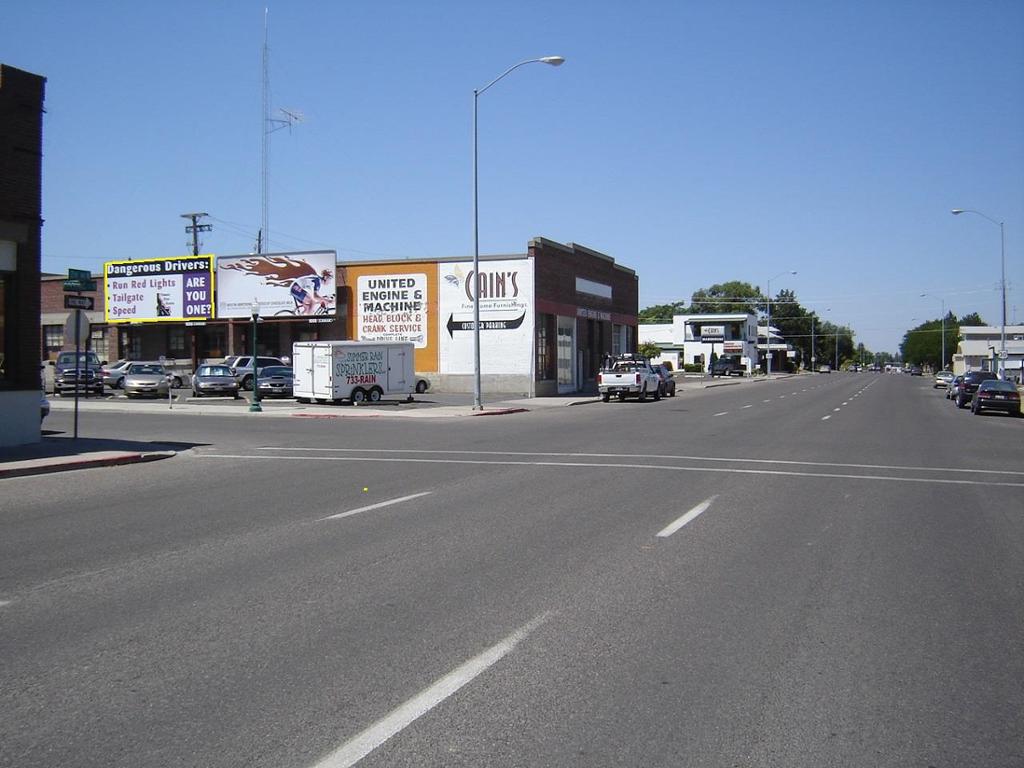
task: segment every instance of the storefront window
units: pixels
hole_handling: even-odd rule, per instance
[[[54,359],[63,346],[63,327],[60,325],[45,325],[43,329],[44,359]]]
[[[185,327],[168,328],[168,355],[172,358],[181,358],[186,357]]]
[[[105,327],[90,329],[90,341],[89,339],[90,348],[102,362],[108,360],[108,346]]]
[[[536,374],[537,380],[553,380],[555,376],[554,320],[554,316],[547,314],[537,314],[536,361]]]

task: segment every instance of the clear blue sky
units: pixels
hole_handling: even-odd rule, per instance
[[[688,298],[695,289],[735,278],[761,286],[783,271],[799,273],[772,281],[772,293],[786,286],[827,320],[851,325],[869,349],[894,351],[906,328],[939,315],[939,297],[957,314],[978,310],[989,323],[999,323],[999,229],[978,216],[950,216],[952,207],[976,208],[1005,223],[1009,319],[1024,320],[1024,2],[868,0],[864,2],[432,2],[279,2],[269,4],[272,104],[304,113],[304,123],[272,136],[269,249],[334,248],[343,260],[472,254],[472,93],[518,60],[562,54],[564,67],[524,66],[480,97],[481,251],[520,254],[533,235],[580,243],[608,254],[639,273],[641,306]],[[44,155],[44,270],[100,269],[103,260],[187,254],[183,212],[208,211],[214,219],[203,251],[229,255],[251,250],[260,219],[261,54],[265,2],[8,2],[0,26],[0,61],[48,77]]]

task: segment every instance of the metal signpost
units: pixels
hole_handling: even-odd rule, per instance
[[[79,390],[82,383],[82,359],[81,344],[83,332],[82,325],[82,311],[94,309],[94,297],[81,296],[82,292],[97,290],[96,282],[89,271],[69,268],[68,279],[63,282],[64,293],[74,293],[78,295],[64,297],[64,307],[72,309],[72,314],[68,316],[67,325],[69,330],[73,323],[73,335],[75,339],[75,364],[76,376],[74,396],[74,426],[73,436],[76,440],[79,435]],[[88,333],[89,324],[87,319],[85,333]],[[86,376],[86,394],[88,394],[88,380]],[[88,372],[88,364],[85,371]]]

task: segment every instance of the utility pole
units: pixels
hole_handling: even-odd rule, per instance
[[[186,227],[186,233],[192,234],[192,252],[194,256],[199,256],[200,250],[199,233],[212,231],[212,225],[208,224],[200,224],[199,220],[210,215],[204,212],[194,212],[192,213],[180,214],[182,218],[191,220],[192,224]],[[192,326],[190,336],[191,360],[193,373],[198,369],[198,354],[197,331],[195,327]]]
[[[192,225],[186,226],[186,233],[192,234],[192,252],[194,256],[198,256],[200,251],[200,244],[198,238],[200,232],[207,232],[212,231],[212,225],[208,224],[199,224],[199,219],[204,218],[210,215],[204,212],[191,213],[181,214],[181,217],[192,221]]]

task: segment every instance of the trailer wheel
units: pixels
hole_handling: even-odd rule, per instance
[[[415,386],[415,390],[417,394],[422,394],[426,392],[428,385],[426,381],[421,379],[422,380],[418,380]]]
[[[351,400],[353,404],[362,403],[366,401],[367,395],[366,391],[361,388],[357,387],[352,390],[351,396]]]
[[[380,401],[382,397],[383,393],[381,388],[377,387],[374,387],[369,390],[369,400],[375,403]]]

